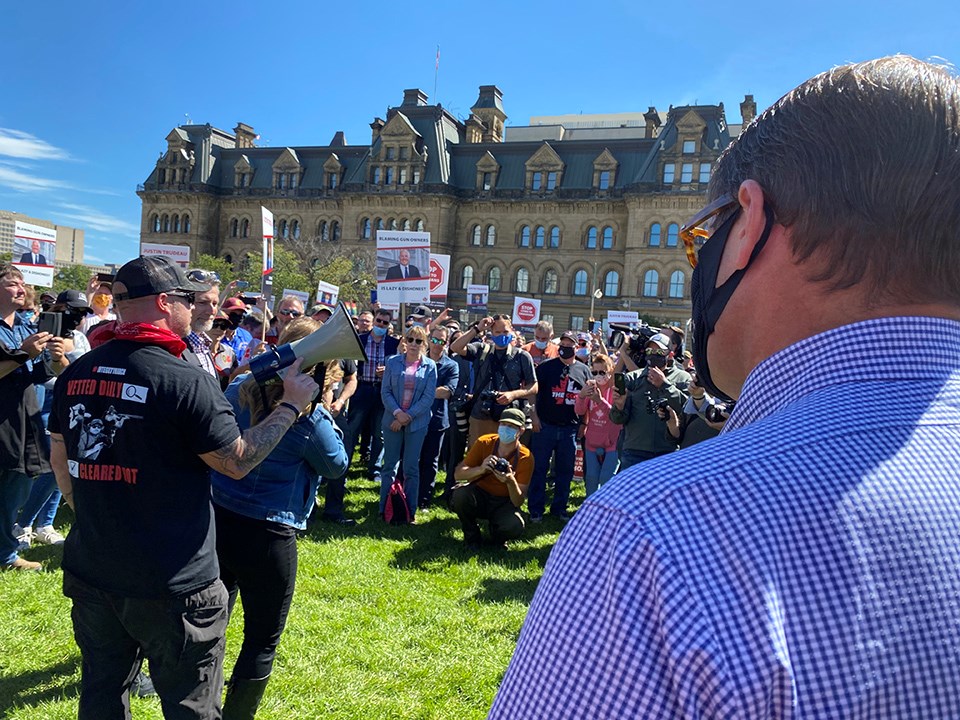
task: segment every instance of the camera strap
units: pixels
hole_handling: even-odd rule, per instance
[[[515,473],[518,471],[519,455],[519,438],[515,449],[513,459],[508,461],[510,464],[512,469]],[[492,452],[493,455],[500,457],[499,451],[500,445],[499,437],[495,442],[495,445]]]

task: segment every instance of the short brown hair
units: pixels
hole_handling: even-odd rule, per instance
[[[22,279],[23,277],[22,272],[14,265],[8,262],[0,263],[0,278],[4,278],[11,276]]]
[[[789,228],[793,253],[797,261],[814,260],[813,281],[827,281],[832,289],[845,289],[862,283],[878,304],[890,300],[914,302],[947,301],[960,305],[960,244],[956,239],[960,210],[960,82],[948,70],[902,54],[836,68],[802,83],[757,117],[720,156],[709,185],[710,200],[729,193],[735,198],[741,183],[751,178],[760,184],[779,224]]]

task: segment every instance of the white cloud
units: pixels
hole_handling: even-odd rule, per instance
[[[70,159],[70,155],[65,150],[58,148],[39,138],[29,133],[8,128],[0,128],[0,155],[11,157],[39,160],[61,160]]]
[[[45,178],[32,174],[25,173],[8,165],[0,164],[0,184],[22,192],[43,191],[71,188],[69,184],[61,181]]]
[[[64,203],[60,203],[62,211],[54,213],[57,217],[66,219],[72,224],[85,230],[109,234],[139,237],[140,229],[139,225],[122,219],[105,214],[95,208],[83,205]]]

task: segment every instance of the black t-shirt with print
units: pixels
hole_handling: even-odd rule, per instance
[[[577,425],[579,421],[574,409],[577,395],[591,377],[590,371],[584,363],[575,362],[567,366],[559,357],[542,362],[536,369],[538,388],[536,403],[537,415],[540,421],[553,425]]]
[[[64,547],[63,568],[96,588],[130,597],[153,598],[191,594],[219,577],[208,468],[198,455],[227,446],[240,436],[231,407],[211,375],[177,358],[160,347],[114,339],[73,362],[57,380],[49,423],[49,431],[63,435],[73,487],[76,519]]]

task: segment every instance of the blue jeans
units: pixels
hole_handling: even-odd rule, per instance
[[[615,474],[618,464],[618,458],[616,450],[606,450],[602,447],[594,450],[585,450],[585,485],[587,497],[605,484]]]
[[[26,474],[13,470],[0,471],[0,565],[8,565],[18,560],[18,551],[19,541],[13,534],[13,527],[20,509],[29,496],[31,485],[31,478]]]
[[[57,512],[62,495],[56,483],[55,476],[53,472],[41,474],[34,482],[28,498],[20,511],[18,523],[21,527],[43,527],[52,525]]]
[[[546,496],[546,478],[552,453],[556,453],[554,485],[554,495],[550,510],[552,514],[558,515],[566,511],[573,474],[576,449],[576,437],[578,425],[559,426],[541,423],[541,431],[532,435],[531,450],[534,457],[534,469],[530,485],[528,499],[528,508],[531,516],[535,517],[544,515]]]
[[[347,474],[349,467],[348,463],[348,469],[338,478],[326,478],[324,483],[325,495],[324,507],[322,516],[330,521],[344,518],[345,491]],[[351,436],[349,426],[352,413],[342,412],[333,420],[343,433],[343,439],[344,447],[348,454],[348,458],[352,461],[352,450],[357,439]]]
[[[381,482],[379,509],[380,513],[384,512],[388,493],[402,459],[404,478],[403,486],[411,519],[416,514],[419,492],[419,467],[421,451],[428,429],[425,425],[420,431],[410,431],[407,426],[396,432],[388,430],[383,431],[384,458]]]
[[[674,451],[661,452],[625,450],[621,450],[620,457],[620,465],[617,473],[622,472],[632,466]]]
[[[428,432],[423,443],[420,456],[420,482],[418,504],[421,508],[429,506],[434,496],[436,477],[438,470],[442,441],[449,431],[445,429],[433,429]]]
[[[383,417],[384,409],[380,393],[380,385],[360,382],[354,395],[350,400],[348,417],[349,445],[346,444],[348,438],[346,432],[344,438],[346,451],[352,463],[357,441],[361,438],[363,430],[368,430],[371,435],[370,462],[367,471],[372,476],[381,470],[381,457],[383,449],[383,433],[381,425]]]

